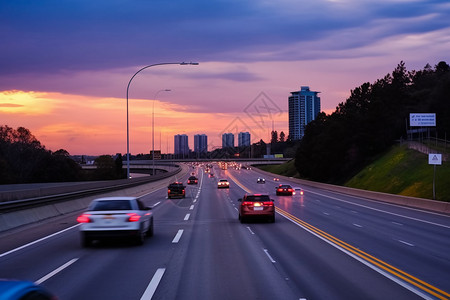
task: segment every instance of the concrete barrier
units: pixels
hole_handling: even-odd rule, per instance
[[[143,195],[162,188],[166,188],[170,182],[176,181],[181,177],[186,175],[189,171],[189,166],[181,165],[181,171],[169,177],[135,186],[124,189],[112,191],[100,194],[87,196],[71,200],[64,201],[17,211],[2,213],[0,215],[0,232],[10,230],[22,226],[38,222],[54,217],[72,213],[86,209],[93,199],[101,197],[116,196],[128,196],[139,197]],[[110,180],[109,185],[113,184]],[[62,191],[68,191],[63,188]],[[80,189],[80,185],[76,188]],[[93,186],[98,186],[94,184]]]
[[[291,177],[282,176],[259,169],[255,166],[254,170],[267,176],[273,177],[277,177],[294,182],[300,186],[308,186],[333,191],[357,197],[365,198],[382,202],[390,203],[415,208],[436,212],[447,214],[450,214],[450,202],[439,201],[421,198],[411,197],[399,195],[364,190],[335,185],[304,180]]]

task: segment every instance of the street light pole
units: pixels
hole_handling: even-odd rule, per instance
[[[129,89],[131,82],[136,75],[142,71],[146,69],[154,66],[165,65],[170,65],[174,64],[181,65],[199,65],[199,63],[193,62],[173,62],[169,63],[159,63],[146,66],[138,70],[130,79],[127,86],[126,97],[126,102],[127,110],[126,108],[127,116],[127,179],[131,178],[130,177],[130,165],[129,136],[129,110],[128,106],[129,99],[128,97],[129,93]]]
[[[155,175],[155,165],[154,156],[155,152],[154,143],[154,103],[159,93],[164,91],[165,92],[169,92],[172,90],[170,89],[163,89],[156,92],[153,100],[152,101],[153,105],[152,106],[152,176]]]

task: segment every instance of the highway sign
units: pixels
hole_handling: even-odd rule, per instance
[[[434,113],[410,113],[410,126],[413,127],[413,126],[418,127],[435,127],[436,125],[436,114]]]
[[[440,154],[429,154],[429,164],[432,165],[441,165],[442,163],[442,155]]]

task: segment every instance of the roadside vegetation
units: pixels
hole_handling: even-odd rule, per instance
[[[295,157],[296,168],[301,178],[321,182],[343,185],[388,150],[400,140],[406,140],[410,138],[406,131],[410,113],[436,113],[436,127],[431,128],[433,136],[445,137],[450,131],[450,66],[444,62],[439,62],[434,68],[427,64],[423,70],[417,71],[407,71],[402,61],[392,73],[387,75],[372,84],[366,83],[352,90],[350,96],[345,103],[340,103],[331,115],[320,113],[317,118],[306,126],[305,135],[299,144]]]

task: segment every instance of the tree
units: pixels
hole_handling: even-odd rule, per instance
[[[282,130],[280,133],[279,140],[281,142],[285,142],[285,134]]]
[[[278,134],[276,130],[274,131],[272,131],[271,134],[271,143],[273,144],[278,142]]]

